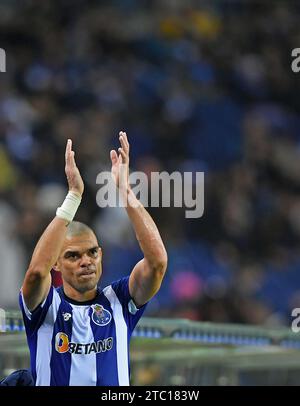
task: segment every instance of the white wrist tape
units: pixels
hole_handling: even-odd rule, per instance
[[[57,208],[56,213],[57,216],[69,222],[71,222],[73,219],[76,213],[81,201],[81,196],[78,196],[76,193],[69,191],[63,203],[60,207]]]

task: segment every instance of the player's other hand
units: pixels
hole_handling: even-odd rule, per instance
[[[84,184],[78,168],[77,168],[75,160],[75,153],[72,149],[72,140],[68,139],[66,147],[65,158],[65,171],[69,187],[69,191],[76,193],[81,196],[83,194],[84,188]]]
[[[119,156],[115,150],[110,150],[110,156],[112,164],[112,168],[111,170],[112,176],[116,184],[116,186],[122,190],[126,191],[129,187],[129,144],[126,133],[121,131],[119,134],[119,139],[121,146],[118,150]]]

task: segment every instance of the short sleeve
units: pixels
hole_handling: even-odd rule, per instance
[[[19,294],[19,304],[22,312],[25,328],[28,333],[33,333],[41,326],[44,321],[50,306],[51,306],[53,299],[53,294],[54,290],[53,286],[51,286],[48,294],[44,301],[32,312],[28,309],[24,300],[22,289]]]
[[[131,331],[132,332],[139,320],[142,316],[145,310],[147,303],[140,307],[136,306],[129,292],[129,276],[127,276],[115,282],[111,285],[118,299],[122,306],[125,319],[128,326]]]

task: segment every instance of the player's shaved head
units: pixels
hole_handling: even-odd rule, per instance
[[[94,234],[94,232],[90,227],[85,224],[81,222],[76,221],[72,221],[68,226],[67,229],[67,234],[66,236],[68,239],[85,234],[91,233]]]

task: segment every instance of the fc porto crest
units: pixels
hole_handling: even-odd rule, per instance
[[[93,322],[97,325],[100,326],[104,326],[108,324],[111,320],[112,318],[111,313],[107,310],[101,305],[100,304],[96,304],[91,306],[93,310],[92,317]]]

